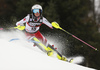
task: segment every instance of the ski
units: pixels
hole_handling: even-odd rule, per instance
[[[47,53],[48,56],[52,56],[54,53],[54,51],[57,55],[57,58],[60,60],[66,61],[70,63],[71,63],[73,59],[69,60],[67,60],[67,58],[61,55],[54,47],[49,44],[50,45],[46,46],[39,41],[36,37],[34,37],[31,39],[35,45],[43,51]],[[34,41],[35,41],[35,42],[34,43]]]

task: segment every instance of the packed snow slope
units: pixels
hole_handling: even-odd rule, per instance
[[[39,49],[37,47],[33,47],[33,44],[24,40],[24,36],[25,37],[23,33],[17,31],[15,32],[11,31],[13,32],[4,32],[0,31],[0,70],[96,70],[91,68],[81,66],[76,64],[69,63],[64,61],[59,60],[56,58],[50,57],[48,56]],[[10,40],[13,38],[18,38],[21,40],[15,40],[10,42]]]

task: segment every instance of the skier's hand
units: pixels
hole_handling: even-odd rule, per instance
[[[21,26],[19,25],[17,27],[13,27],[16,29],[23,30],[25,29],[25,26]]]
[[[53,27],[58,29],[62,29],[57,22],[53,22],[51,23]]]

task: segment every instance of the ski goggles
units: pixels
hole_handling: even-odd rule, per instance
[[[33,13],[40,13],[40,10],[39,9],[35,9],[34,8]]]

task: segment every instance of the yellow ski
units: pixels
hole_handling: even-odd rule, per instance
[[[46,52],[48,56],[52,56],[55,51],[57,54],[57,58],[61,60],[69,62],[70,61],[67,61],[66,57],[64,57],[53,47],[49,44],[47,47],[43,44],[35,37],[31,39],[35,41],[38,43],[35,43],[39,48]]]

